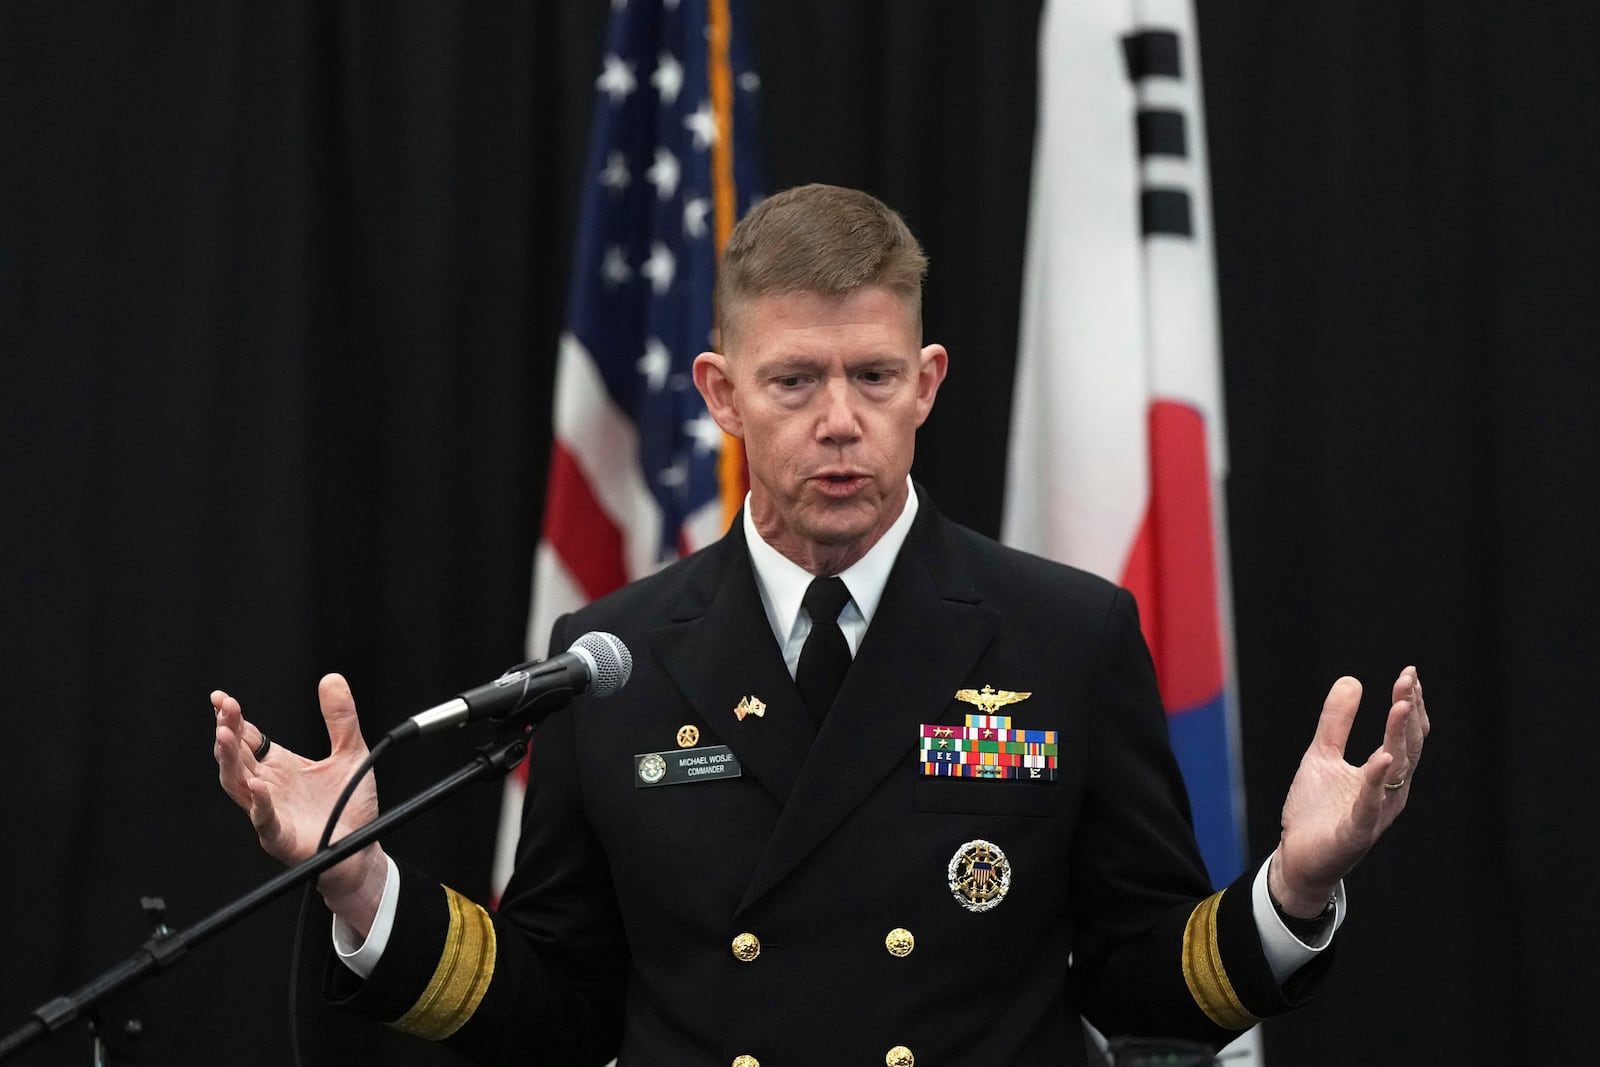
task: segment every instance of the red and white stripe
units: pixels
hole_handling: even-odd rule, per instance
[[[561,337],[556,378],[554,432],[543,533],[535,554],[526,648],[528,659],[544,658],[552,651],[546,647],[553,623],[561,616],[665,565],[657,558],[664,516],[646,484],[638,460],[638,439],[632,422],[610,399],[593,358],[570,331]],[[491,882],[496,897],[509,878],[514,859],[525,785],[525,767],[506,779]],[[686,553],[710,543],[723,531],[722,502],[715,500],[693,514],[680,532],[680,548]]]

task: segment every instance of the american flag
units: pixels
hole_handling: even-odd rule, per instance
[[[530,657],[542,657],[554,619],[718,538],[742,499],[745,485],[742,450],[715,426],[691,380],[695,355],[712,347],[713,295],[717,255],[734,223],[757,200],[756,115],[758,79],[751,67],[740,0],[615,0],[595,89],[594,108],[565,331],[560,339],[555,394],[555,429],[542,535],[536,554],[527,644]],[[492,879],[497,893],[508,878],[519,826],[523,781],[508,780]]]

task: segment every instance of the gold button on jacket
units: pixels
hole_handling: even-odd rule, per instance
[[[892,955],[899,958],[903,958],[911,954],[915,947],[915,937],[910,931],[903,928],[897,928],[890,931],[885,940],[886,949]]]
[[[888,1051],[885,1058],[887,1067],[914,1067],[915,1059],[910,1049],[904,1046],[895,1046]]]
[[[758,938],[752,934],[747,932],[736,935],[731,944],[731,949],[734,956],[739,961],[748,963],[756,959],[761,951],[761,944]]]
[[[731,1067],[760,1067],[760,1063],[755,1057],[748,1055],[740,1055],[733,1060]]]

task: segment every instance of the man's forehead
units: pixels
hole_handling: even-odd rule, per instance
[[[857,289],[845,294],[802,292],[758,295],[739,301],[724,321],[731,335],[723,338],[724,348],[733,353],[751,343],[764,348],[774,344],[805,344],[807,335],[822,335],[842,331],[871,334],[881,331],[886,337],[916,330],[916,309],[911,301],[883,287],[873,286]]]

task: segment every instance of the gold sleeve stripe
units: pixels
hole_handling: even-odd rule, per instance
[[[1196,1003],[1213,1022],[1224,1029],[1242,1031],[1256,1024],[1260,1020],[1246,1010],[1232,986],[1222,961],[1217,938],[1217,915],[1223,893],[1219,892],[1205,899],[1195,908],[1187,923],[1183,940],[1182,967],[1187,986]]]
[[[493,977],[496,955],[496,940],[493,924],[484,909],[448,887],[443,887],[446,894],[450,923],[443,952],[431,980],[422,995],[407,1013],[390,1024],[395,1028],[425,1039],[438,1041],[449,1037],[470,1019],[479,1006]]]

